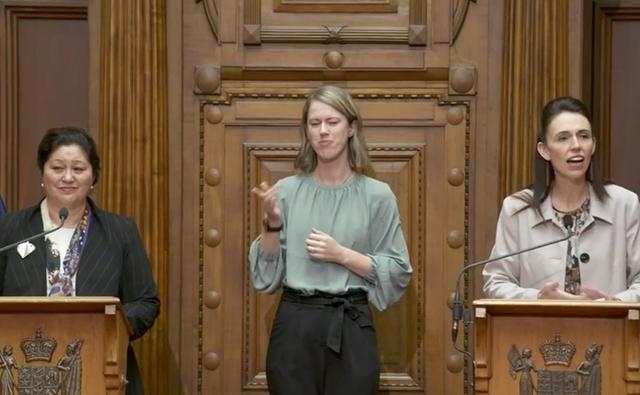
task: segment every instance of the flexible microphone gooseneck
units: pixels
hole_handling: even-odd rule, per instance
[[[35,235],[19,241],[10,244],[0,248],[0,253],[3,253],[5,251],[17,246],[21,244],[38,238],[54,232],[61,228],[65,222],[68,217],[69,213],[68,209],[63,207],[59,211],[59,218],[61,222],[58,226],[52,229],[39,233]]]
[[[463,274],[473,268],[510,257],[558,243],[565,241],[574,236],[573,227],[573,217],[569,215],[565,215],[563,218],[563,224],[566,229],[568,234],[563,238],[537,245],[511,253],[496,257],[472,263],[464,267],[458,274],[455,287],[452,305],[452,327],[451,332],[452,336],[452,340],[455,346],[457,338],[459,321],[463,318],[464,312],[464,308],[461,303],[459,290],[460,282]]]

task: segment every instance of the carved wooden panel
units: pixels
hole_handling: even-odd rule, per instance
[[[433,71],[448,67],[450,38],[450,26],[453,22],[451,8],[443,4],[418,0],[391,0],[325,1],[317,2],[281,0],[243,0],[242,15],[236,15],[237,6],[232,5],[230,0],[223,0],[220,16],[221,20],[240,21],[236,29],[220,30],[220,65],[224,79],[271,79],[277,76],[262,74],[267,70],[290,72],[283,78],[299,80],[320,79],[307,74],[320,71],[337,70],[350,75],[340,74],[335,79],[366,79],[393,78],[397,70],[416,71]],[[409,74],[404,76],[404,80],[447,80],[439,74],[429,76]],[[357,77],[358,73],[373,71],[378,72],[377,76]],[[458,12],[457,20],[462,20],[464,13]],[[342,57],[339,62],[331,61],[337,56]]]
[[[601,304],[589,302],[564,303],[560,301],[494,301],[485,299],[474,302],[475,335],[478,340],[475,349],[477,359],[475,381],[475,393],[479,395],[496,394],[517,394],[520,380],[517,374],[513,376],[509,373],[512,369],[509,356],[511,348],[515,346],[519,353],[525,348],[531,349],[531,361],[536,369],[530,373],[531,382],[539,389],[535,393],[543,393],[543,386],[551,389],[550,376],[554,376],[553,390],[544,393],[554,393],[637,394],[640,387],[640,376],[638,372],[638,344],[639,326],[637,305],[631,304]],[[598,375],[598,391],[588,391],[583,376],[579,384],[570,378],[570,372],[580,369],[584,373],[589,350],[593,345],[601,345],[597,356],[600,369],[591,373]],[[573,344],[573,352],[554,352],[559,347],[567,348],[567,342]],[[556,386],[562,383],[562,377],[557,375],[565,375],[564,391]],[[553,359],[564,362],[551,364]]]
[[[366,12],[369,13],[387,13],[397,11],[397,0],[345,0],[315,1],[311,2],[307,0],[273,0],[273,10],[276,12],[311,12],[334,13]]]
[[[640,22],[640,0],[616,5],[600,1],[594,5],[594,51],[593,58],[594,78],[592,103],[593,107],[594,127],[597,132],[600,165],[604,175],[636,192],[640,192],[640,177],[627,165],[636,157],[638,148],[637,127],[640,122],[637,109],[638,90],[633,88],[640,86],[640,77],[637,72],[637,66],[640,62],[636,49]]]
[[[41,197],[40,176],[36,166],[36,149],[42,135],[50,127],[68,125],[87,127],[89,114],[88,105],[88,28],[86,7],[61,7],[52,2],[47,6],[37,5],[7,5],[8,1],[0,1],[0,35],[4,41],[0,48],[0,57],[3,61],[0,65],[0,192],[12,210],[36,204]]]
[[[411,3],[412,7],[407,15],[398,14],[397,1],[374,1],[344,2],[338,1],[309,3],[300,1],[274,0],[273,11],[297,14],[302,14],[318,12],[327,13],[323,18],[312,18],[311,22],[317,19],[319,24],[300,27],[300,16],[273,18],[266,14],[263,23],[262,10],[262,1],[250,0],[245,0],[245,44],[257,44],[275,42],[313,42],[328,43],[337,42],[345,44],[366,42],[371,43],[402,43],[416,45],[426,45],[426,23],[427,13],[422,11],[425,9],[415,2]],[[367,18],[357,15],[365,11],[369,13],[381,12],[394,14],[392,18],[388,18],[378,25],[367,23]],[[421,31],[424,37],[415,37],[409,42],[410,20],[417,20],[414,26],[422,25]],[[336,18],[336,13],[349,13],[349,18]],[[275,24],[269,21],[280,22]]]
[[[423,381],[422,372],[416,367],[423,364],[423,351],[417,346],[424,321],[420,317],[422,302],[419,297],[423,283],[422,278],[416,278],[401,301],[383,313],[374,310],[374,319],[378,335],[378,345],[381,357],[382,385],[391,388],[420,388]],[[397,196],[404,232],[408,235],[421,233],[423,213],[424,187],[421,177],[425,149],[424,145],[408,146],[390,146],[370,147],[370,153],[377,178],[388,183]],[[251,351],[244,356],[246,364],[243,368],[245,388],[262,388],[266,387],[264,363],[270,329],[278,303],[279,295],[263,295],[253,291],[247,275],[244,295],[248,296],[249,303],[245,304],[244,331],[244,348]],[[272,185],[279,179],[295,173],[293,162],[297,153],[296,147],[245,145],[246,184],[243,189],[247,191],[246,202],[248,217],[246,247],[243,255],[248,255],[248,248],[251,242],[261,231],[262,208],[256,205],[249,192],[250,188],[265,180]],[[407,238],[414,265],[422,263],[423,245],[415,245],[413,239]],[[411,358],[416,358],[416,366],[411,366]],[[392,336],[399,332],[407,336]],[[410,350],[417,351],[415,356]]]
[[[450,311],[446,306],[449,289],[466,256],[466,239],[468,151],[468,123],[464,122],[468,108],[464,102],[447,102],[435,91],[416,89],[351,89],[365,119],[365,132],[377,177],[388,183],[397,196],[403,228],[410,250],[414,273],[409,289],[402,301],[383,313],[374,312],[382,368],[380,388],[393,394],[409,390],[419,393],[452,393],[459,388],[448,383],[443,363],[453,347],[441,341],[449,335]],[[202,393],[240,393],[244,391],[266,394],[265,360],[269,333],[279,296],[259,294],[251,287],[247,270],[248,245],[260,232],[261,208],[248,190],[263,180],[271,182],[294,173],[292,162],[297,152],[299,119],[307,88],[257,88],[223,87],[221,96],[203,101],[201,107],[201,212],[200,315],[200,354],[214,352],[221,356],[221,363],[214,369],[209,369],[204,360],[200,361]],[[463,236],[460,246],[443,247],[443,241],[451,230],[459,230]],[[207,230],[216,228],[221,233],[221,243],[214,245],[206,243]],[[222,304],[211,309],[203,303],[210,292],[219,293]],[[451,182],[451,169],[461,169],[462,182]],[[219,174],[214,184],[205,174]],[[219,111],[220,117],[207,117]]]
[[[219,0],[195,0],[199,3],[202,2],[204,11],[206,15],[212,33],[216,41],[220,40],[219,39],[219,16],[220,12]]]

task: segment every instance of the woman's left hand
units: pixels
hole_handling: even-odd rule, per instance
[[[342,264],[342,259],[344,252],[344,247],[341,245],[329,235],[312,227],[311,232],[305,241],[306,250],[311,257],[315,259]]]
[[[598,290],[593,288],[583,287],[581,287],[580,292],[581,294],[586,296],[586,298],[593,300],[614,300],[614,298],[610,296],[605,294]]]

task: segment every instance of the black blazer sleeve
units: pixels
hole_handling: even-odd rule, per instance
[[[44,296],[46,292],[46,269],[43,238],[39,238],[30,242],[35,246],[35,251],[23,259],[17,252],[16,247],[0,253],[0,296]],[[24,239],[42,232],[42,222],[40,218],[38,207],[32,207],[0,217],[0,246],[2,247]]]
[[[160,311],[160,305],[155,282],[152,275],[150,264],[137,228],[133,221],[127,219],[127,225],[123,235],[127,244],[123,256],[124,262],[122,275],[120,280],[121,288],[121,300],[128,319],[133,331],[132,340],[142,336],[153,324]]]
[[[155,282],[151,272],[151,266],[138,230],[135,224],[131,219],[94,208],[94,220],[90,226],[88,243],[83,253],[82,260],[78,274],[76,294],[81,295],[107,295],[119,297],[133,331],[132,340],[142,336],[153,324],[160,310],[160,305]]]

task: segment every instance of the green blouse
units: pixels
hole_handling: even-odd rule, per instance
[[[388,184],[363,175],[357,174],[341,186],[329,186],[318,183],[312,175],[297,175],[284,178],[277,182],[283,227],[280,233],[280,251],[273,254],[266,253],[261,247],[260,236],[252,243],[249,256],[250,272],[253,284],[259,292],[273,293],[283,285],[310,294],[319,291],[335,294],[342,294],[352,290],[361,289],[368,292],[370,302],[380,310],[384,310],[400,298],[408,285],[412,271],[407,246],[402,232],[396,199]],[[364,278],[350,271],[340,264],[315,260],[309,257],[305,248],[305,240],[313,227],[330,235],[341,245],[369,256],[373,263],[370,273]]]

